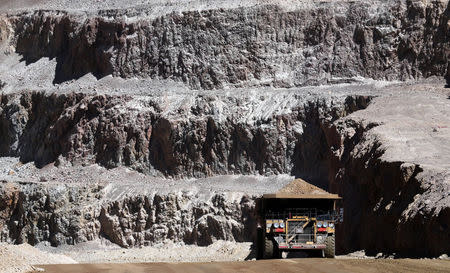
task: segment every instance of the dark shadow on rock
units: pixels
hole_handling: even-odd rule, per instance
[[[108,75],[114,74],[111,62],[111,54],[101,50],[97,49],[92,46],[84,46],[82,49],[76,48],[71,49],[63,55],[57,57],[56,59],[57,63],[55,71],[55,76],[53,82],[54,84],[58,84],[72,80],[76,80],[90,73],[98,80]],[[74,51],[78,53],[71,53]]]
[[[42,58],[48,58],[56,61],[56,68],[53,82],[55,84],[80,78],[87,74],[91,73],[98,79],[113,73],[112,54],[112,49],[121,48],[118,41],[123,33],[125,27],[121,24],[110,22],[97,18],[90,19],[86,21],[80,20],[74,17],[59,14],[47,15],[37,12],[29,19],[34,22],[30,24],[17,24],[16,29],[17,33],[16,52],[27,65],[37,62]]]
[[[152,137],[150,141],[150,145],[149,160],[152,165],[158,170],[165,174],[172,174],[176,173],[176,169],[178,165],[177,159],[174,155],[173,130],[171,122],[164,118],[160,118],[162,119],[157,120],[152,130]]]
[[[47,57],[51,60],[56,59],[56,65],[53,84],[60,84],[66,82],[66,81],[77,80],[90,73],[98,80],[106,76],[113,74],[113,69],[108,56],[100,54],[80,53],[79,55],[75,55],[65,52],[64,54],[57,57],[49,56],[44,55],[38,58],[28,57],[26,53],[16,52],[23,55],[19,62],[24,62],[27,66],[36,62],[42,58]],[[92,48],[85,50],[89,51],[99,51]],[[3,87],[0,82],[0,89]]]

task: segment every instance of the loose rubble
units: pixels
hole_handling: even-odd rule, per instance
[[[254,259],[251,243],[247,242],[243,243],[239,243],[219,240],[208,246],[201,247],[193,245],[178,244],[169,241],[152,246],[146,246],[128,249],[124,249],[116,245],[106,244],[98,240],[84,243],[73,246],[53,247],[38,245],[37,248],[50,253],[56,253],[68,256],[80,263],[125,263],[132,262],[136,263],[149,262],[199,262],[222,261],[241,261]]]
[[[33,271],[39,271],[38,267],[32,266],[38,264],[68,264],[77,263],[75,260],[67,256],[59,254],[52,254],[45,252],[43,252],[32,246],[28,244],[14,245],[4,243],[0,243],[0,272],[5,273],[23,273]]]

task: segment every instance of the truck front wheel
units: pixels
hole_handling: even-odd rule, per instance
[[[329,236],[328,236],[325,241],[326,249],[325,247],[324,253],[326,258],[335,258],[335,238],[334,234]]]
[[[265,259],[269,259],[273,258],[274,252],[274,246],[273,241],[267,238],[265,238],[264,243],[264,249],[263,258]]]

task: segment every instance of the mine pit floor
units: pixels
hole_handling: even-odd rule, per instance
[[[235,272],[337,272],[427,272],[450,272],[450,261],[441,260],[419,259],[415,260],[411,259],[401,259],[393,260],[385,259],[369,260],[347,259],[329,259],[309,258],[306,259],[266,260],[254,261],[232,262],[187,263],[152,263],[108,264],[82,264],[60,265],[47,265],[37,266],[38,269],[42,269],[49,273],[64,272],[69,273],[88,272],[92,273],[101,272],[115,273],[122,272],[133,272],[137,273],[144,272]]]

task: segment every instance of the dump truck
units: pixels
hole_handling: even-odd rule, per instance
[[[282,258],[286,257],[289,252],[298,251],[313,251],[323,257],[331,258],[335,258],[335,234],[336,226],[343,220],[343,211],[340,207],[342,198],[335,194],[266,194],[257,200],[256,206],[257,228],[257,235],[256,246],[258,259]]]

